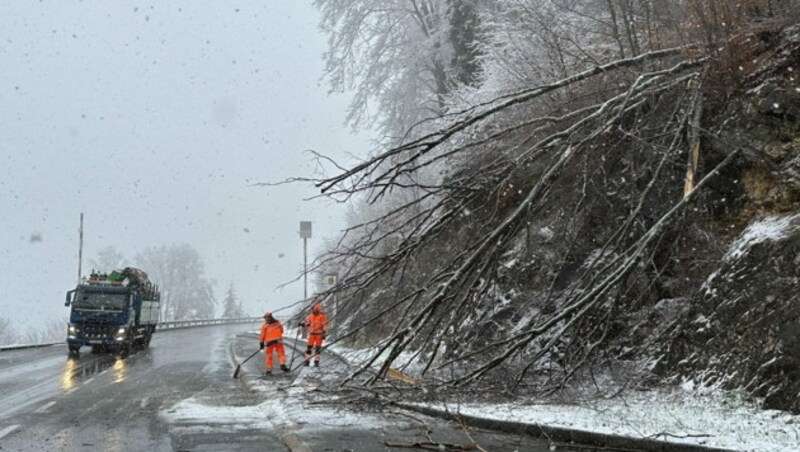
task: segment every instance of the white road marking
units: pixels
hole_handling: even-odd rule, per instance
[[[39,414],[44,413],[51,407],[56,404],[56,401],[51,401],[42,406],[33,412]]]
[[[90,383],[96,378],[94,377],[93,377],[89,379],[84,382],[83,385],[85,385]]]
[[[0,430],[0,439],[1,439],[18,429],[19,425],[12,425],[2,430]]]

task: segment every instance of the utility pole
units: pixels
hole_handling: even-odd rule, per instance
[[[83,224],[84,216],[82,212],[80,215],[79,238],[79,257],[78,255],[79,260],[78,265],[77,279],[77,283],[79,286],[81,282],[82,264],[82,259],[83,237]]]
[[[308,299],[307,292],[307,239],[312,238],[312,225],[311,221],[300,221],[300,230],[299,232],[300,236],[303,240],[303,252],[304,264],[303,271],[304,291],[303,298],[304,302]]]

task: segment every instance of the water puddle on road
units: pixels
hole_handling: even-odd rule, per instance
[[[65,361],[61,370],[60,383],[60,388],[62,392],[67,393],[74,391],[78,385],[111,368],[117,369],[120,382],[124,377],[125,364],[123,359],[117,357],[105,356],[92,356],[82,360],[70,357]]]

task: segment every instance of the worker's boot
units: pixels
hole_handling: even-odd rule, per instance
[[[307,359],[304,363],[304,366],[307,367],[310,365],[310,361],[308,360]]]
[[[271,370],[267,370],[266,373],[267,377],[268,376],[272,374],[272,371]]]
[[[315,361],[314,363],[314,367],[319,367],[320,362],[319,361]]]
[[[285,364],[281,364],[280,369],[285,372],[289,372],[291,370]]]

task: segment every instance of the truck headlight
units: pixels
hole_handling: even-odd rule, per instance
[[[68,327],[68,333],[70,334],[74,334],[78,332],[78,330],[75,325],[71,324]]]
[[[124,327],[120,327],[117,333],[119,335],[124,335],[126,331],[126,328]]]

